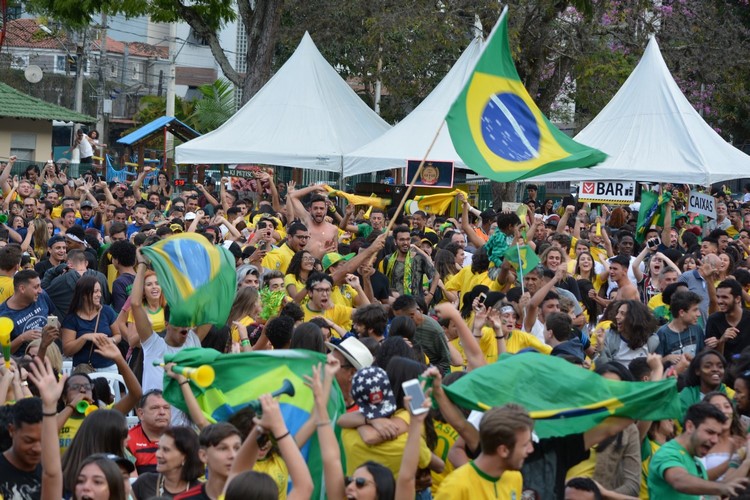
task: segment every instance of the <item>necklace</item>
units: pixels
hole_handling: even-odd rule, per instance
[[[165,476],[160,473],[157,482],[156,492],[156,496],[163,496],[165,492],[172,494],[166,488],[165,484],[166,480]],[[186,482],[185,493],[189,488],[189,482]],[[179,479],[177,484],[179,487],[180,481],[179,483]],[[176,488],[179,489],[181,488]]]

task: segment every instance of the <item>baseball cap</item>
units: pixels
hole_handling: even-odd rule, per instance
[[[338,263],[338,262],[351,260],[355,255],[353,252],[345,256],[335,252],[333,253],[329,253],[324,256],[322,260],[322,266],[324,271],[327,271],[329,267]]]
[[[193,212],[189,212],[184,215],[184,220],[188,221],[193,220],[196,218],[196,213]]]
[[[91,456],[94,458],[102,458],[110,460],[114,462],[119,466],[124,467],[129,474],[135,471],[135,466],[133,462],[122,456],[110,453],[99,453]]]
[[[487,221],[494,220],[495,217],[497,217],[497,213],[493,210],[492,209],[488,209],[480,213],[480,216],[482,220],[486,222]]]
[[[55,235],[50,238],[47,243],[47,247],[49,248],[55,244],[60,242],[64,242],[65,240],[64,236],[59,235]]]
[[[352,382],[351,395],[361,412],[369,419],[382,418],[389,418],[396,410],[396,406],[395,397],[391,388],[389,379],[385,371],[381,368],[373,366],[363,368],[355,373]]]
[[[339,351],[355,369],[359,370],[363,368],[371,366],[374,361],[374,359],[369,349],[360,341],[354,337],[349,337],[336,344],[326,342],[326,346],[330,349]]]
[[[80,205],[81,208],[94,208],[94,204],[89,200],[84,200]]]

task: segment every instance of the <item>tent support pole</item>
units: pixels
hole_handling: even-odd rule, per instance
[[[339,188],[341,191],[345,191],[344,169],[343,155],[342,154],[340,161],[340,171]]]

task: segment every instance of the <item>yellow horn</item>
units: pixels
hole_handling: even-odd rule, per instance
[[[197,368],[185,367],[179,367],[175,366],[173,370],[192,380],[195,384],[201,387],[206,387],[212,384],[215,378],[215,370],[209,365],[203,365]]]

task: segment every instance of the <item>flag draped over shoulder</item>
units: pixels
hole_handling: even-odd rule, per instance
[[[314,404],[313,392],[304,382],[303,375],[312,375],[312,366],[327,362],[324,354],[305,350],[279,350],[229,354],[222,354],[212,349],[188,348],[164,357],[164,362],[174,362],[179,366],[196,367],[208,364],[214,368],[215,377],[214,384],[202,389],[191,383],[191,387],[203,414],[211,422],[226,421],[231,415],[247,406],[249,402],[257,399],[260,395],[278,390],[287,378],[295,389],[295,396],[282,395],[278,399],[282,415],[289,431],[293,436],[311,416]],[[322,462],[316,433],[302,451],[307,460],[317,491],[321,488],[323,475]],[[187,408],[177,381],[165,375],[164,382],[164,398],[171,404],[187,413]],[[345,404],[338,383],[334,380],[328,405],[330,420],[334,423],[345,411]],[[318,498],[317,494],[310,498]]]
[[[540,260],[534,250],[527,245],[517,245],[508,247],[505,253],[505,258],[514,268],[518,273],[521,269],[521,274],[525,276],[539,265]]]
[[[376,208],[385,209],[391,202],[391,200],[372,196],[364,196],[347,193],[346,192],[334,189],[327,185],[323,187],[328,191],[329,195],[343,198],[347,200],[349,204],[352,204],[356,206],[361,205],[367,205]]]
[[[465,191],[459,189],[455,189],[448,192],[426,195],[415,196],[412,204],[406,206],[411,208],[412,213],[418,210],[421,210],[427,213],[435,214],[439,215],[444,213],[448,209],[455,198],[462,193],[465,197],[469,197]]]
[[[578,143],[555,127],[540,111],[521,82],[512,59],[508,40],[507,6],[485,45],[485,48],[463,90],[450,109],[446,120],[454,147],[466,165],[477,173],[495,181],[507,182],[566,169],[593,166],[605,159],[606,155],[600,151]]]
[[[459,406],[470,409],[485,411],[490,408],[512,402],[523,405],[535,420],[535,432],[542,438],[560,436],[584,432],[594,427],[611,415],[641,420],[656,420],[682,417],[675,379],[652,382],[624,382],[608,380],[593,372],[572,364],[560,358],[534,353],[524,353],[514,355],[503,354],[498,361],[475,370],[445,388],[448,397]]]
[[[193,233],[184,233],[171,236],[141,250],[144,255],[150,259],[170,309],[169,323],[176,326],[190,327],[209,323],[219,325],[226,323],[236,292],[236,279],[234,258],[225,248],[211,244],[204,236]]]
[[[666,208],[666,204],[671,200],[671,192],[667,191],[660,194],[653,191],[643,191],[641,194],[641,202],[638,214],[636,233],[636,241],[642,243],[648,230],[652,225],[663,226]]]

